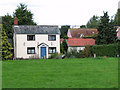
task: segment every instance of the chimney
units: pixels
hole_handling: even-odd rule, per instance
[[[16,16],[15,15],[14,21],[14,25],[18,25],[18,20]]]

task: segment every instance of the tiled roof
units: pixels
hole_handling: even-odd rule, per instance
[[[79,46],[92,45],[90,46],[95,45],[95,40],[93,39],[89,39],[77,38],[71,38],[67,39],[68,46]]]
[[[69,29],[70,32],[72,37],[75,38],[80,38],[81,35],[86,36],[91,36],[97,34],[98,34],[98,30],[96,29]]]
[[[60,34],[60,30],[59,30],[58,26],[42,25],[20,25],[16,26],[13,26],[14,32],[14,33],[19,34]]]

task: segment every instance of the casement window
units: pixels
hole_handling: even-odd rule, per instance
[[[35,41],[35,35],[27,35],[27,40],[30,41]]]
[[[56,47],[49,47],[49,54],[56,53]]]
[[[35,47],[28,47],[27,50],[27,54],[35,54]]]
[[[48,41],[55,41],[56,39],[56,35],[48,35]]]

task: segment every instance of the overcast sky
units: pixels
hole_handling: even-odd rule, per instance
[[[3,16],[7,14],[8,12],[11,16],[19,4],[20,3],[25,3],[28,7],[28,8],[34,15],[33,17],[35,22],[39,25],[82,25],[86,24],[89,19],[94,15],[98,15],[99,16],[103,15],[103,11],[108,11],[109,16],[113,16],[117,11],[118,5],[118,1],[120,0],[1,0],[0,3],[0,16]]]

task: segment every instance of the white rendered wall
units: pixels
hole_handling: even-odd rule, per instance
[[[35,41],[27,41],[27,34],[16,34],[16,50],[15,48],[16,52],[16,55],[15,53],[17,59],[18,58],[40,58],[40,47],[38,45],[42,43],[44,43],[48,45],[49,46],[45,48],[47,48],[46,52],[47,52],[46,56],[47,54],[47,59],[49,55],[48,54],[48,48],[51,47],[56,47],[56,52],[60,53],[60,35],[56,35],[56,41],[48,41],[48,34],[36,34],[35,37]],[[35,47],[35,54],[27,54],[27,47]]]

